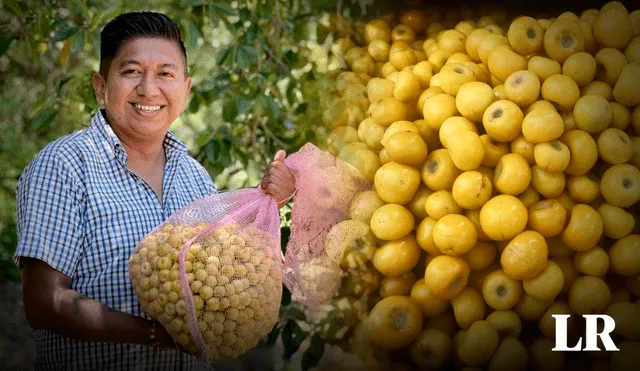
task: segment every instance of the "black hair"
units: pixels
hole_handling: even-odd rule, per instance
[[[158,37],[173,41],[178,45],[184,57],[185,65],[185,76],[187,73],[187,59],[186,50],[182,40],[180,30],[176,24],[166,14],[151,12],[129,12],[118,16],[105,25],[101,33],[100,58],[100,73],[103,77],[106,80],[111,63],[119,51],[127,42],[140,37]]]

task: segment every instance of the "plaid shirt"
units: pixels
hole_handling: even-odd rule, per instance
[[[24,171],[18,185],[18,230],[19,240],[14,259],[17,265],[21,256],[39,259],[72,278],[72,289],[117,310],[148,318],[139,305],[129,278],[128,259],[137,243],[148,233],[172,214],[189,203],[217,191],[210,177],[203,167],[186,153],[186,147],[169,131],[165,137],[164,144],[167,157],[163,182],[163,199],[161,203],[150,187],[126,167],[127,153],[100,110],[92,119],[91,126],[55,141],[42,150]],[[211,368],[198,364],[195,358],[177,351],[166,350],[155,356],[150,347],[139,345],[77,341],[46,331],[34,332],[37,346],[36,369],[51,370],[198,370]]]

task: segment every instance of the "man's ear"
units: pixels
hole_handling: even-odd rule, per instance
[[[192,86],[192,81],[191,77],[187,77],[186,81],[187,87],[187,97],[190,94]]]
[[[103,77],[99,72],[95,72],[92,78],[92,81],[96,98],[99,104],[103,106],[105,105],[105,98],[106,82]]]

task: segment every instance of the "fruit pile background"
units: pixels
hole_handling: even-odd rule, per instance
[[[497,6],[475,9],[467,5],[425,9],[408,3],[397,13],[367,18],[354,34],[334,41],[332,54],[343,61],[344,70],[335,79],[338,92],[323,120],[331,129],[327,142],[328,150],[358,169],[372,184],[373,190],[361,193],[350,209],[352,222],[369,224],[369,231],[360,224],[347,243],[359,256],[344,260],[343,296],[359,299],[360,320],[348,335],[352,349],[366,360],[368,367],[419,369],[561,370],[566,368],[608,370],[635,369],[640,363],[640,111],[640,12],[615,1],[575,12],[535,13]],[[586,329],[580,315],[608,313],[618,324],[612,335],[621,352],[554,353],[555,325],[552,314],[569,314],[569,346],[573,346]]]

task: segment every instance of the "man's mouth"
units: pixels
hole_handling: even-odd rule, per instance
[[[143,105],[132,103],[132,104],[136,109],[141,111],[143,112],[152,113],[158,111],[165,106],[155,105]]]

